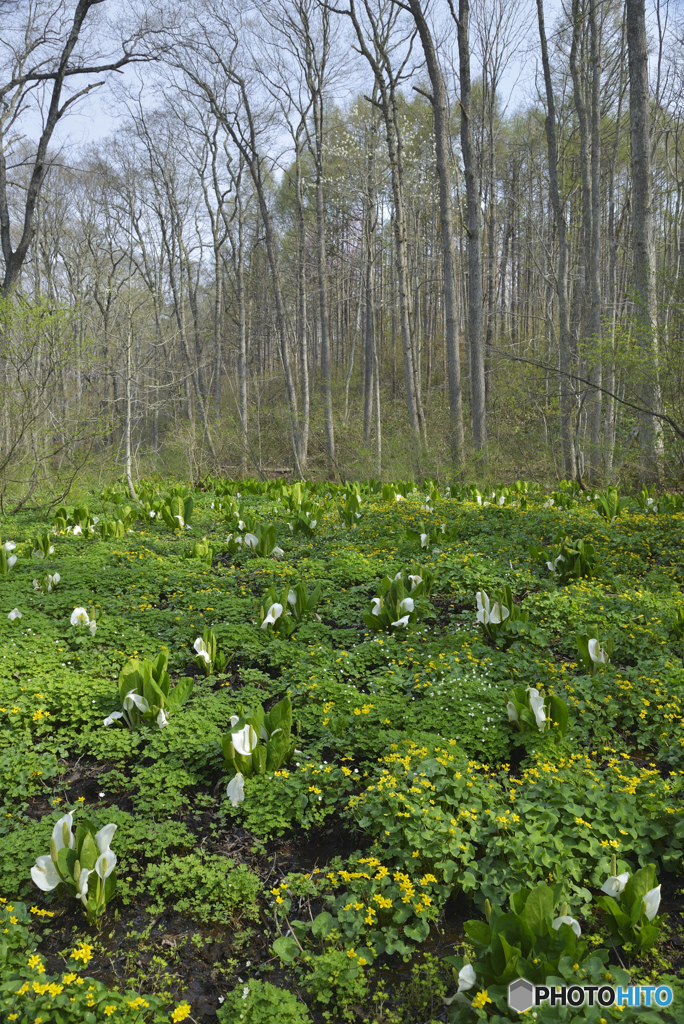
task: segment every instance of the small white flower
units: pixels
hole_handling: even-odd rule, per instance
[[[7,617],[10,621],[14,621],[16,619],[22,619],[22,613],[17,609],[19,608],[15,608],[9,612]]]
[[[150,510],[149,514],[150,518],[155,518],[156,514],[157,513],[153,510]]]
[[[101,799],[105,798],[106,794],[104,791],[102,791],[98,793],[98,797]]]
[[[76,607],[71,615],[70,621],[72,626],[88,626],[90,622],[90,619],[86,609],[82,607]]]

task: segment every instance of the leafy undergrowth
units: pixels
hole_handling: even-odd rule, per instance
[[[23,514],[2,525],[0,608],[0,1010],[10,1021],[221,1021],[229,1024],[356,1021],[374,1024],[520,1018],[501,1001],[516,959],[491,973],[476,938],[517,893],[541,892],[552,914],[576,921],[581,941],[568,924],[539,933],[566,943],[560,960],[550,945],[543,955],[557,973],[672,986],[675,1000],[666,1011],[545,1008],[538,1020],[684,1019],[682,889],[684,763],[682,637],[684,513],[633,500],[612,519],[571,487],[552,500],[530,484],[484,497],[471,488],[440,493],[435,484],[343,487],[208,480],[193,490],[146,482],[135,504],[113,489],[57,512],[57,522]],[[35,858],[49,854],[54,825],[66,813],[99,829],[115,823],[116,887],[98,923],[89,924],[81,902],[62,885],[42,892],[31,879]],[[127,722],[117,680],[129,659],[153,659],[167,649],[170,692],[188,676],[194,684],[186,703],[167,702],[160,729],[156,708]],[[663,889],[651,944],[644,914],[629,935],[612,934],[601,888],[608,877],[652,866]],[[292,750],[267,766],[225,754],[232,727],[261,706],[268,713],[288,693],[292,702]],[[529,688],[568,707],[568,729],[509,721],[508,702]],[[522,611],[478,623],[476,591],[506,595]],[[238,765],[244,772],[244,800],[230,801],[225,790]],[[574,551],[577,573],[544,561]],[[210,630],[216,642],[211,664],[196,641]],[[467,963],[475,965],[476,981],[467,985]]]

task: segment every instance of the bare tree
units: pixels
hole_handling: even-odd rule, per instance
[[[456,262],[452,200],[451,159],[449,140],[449,111],[447,93],[433,38],[421,0],[408,0],[408,5],[398,4],[409,9],[414,18],[424,52],[432,92],[428,98],[433,107],[436,162],[439,183],[439,193],[444,296],[450,420],[450,449],[455,468],[462,471],[464,464],[464,445],[457,288],[456,283]]]
[[[571,390],[572,344],[570,329],[567,287],[567,226],[559,188],[557,126],[555,102],[545,29],[543,0],[537,0],[538,22],[542,63],[546,95],[546,117],[545,122],[548,156],[549,189],[558,239],[558,263],[556,273],[556,284],[559,312],[559,359],[560,419],[565,475],[570,479],[576,479],[576,459],[572,428],[572,397]]]
[[[2,294],[7,294],[16,283],[30,246],[37,203],[49,165],[48,150],[57,124],[78,101],[103,84],[104,79],[93,82],[94,77],[118,70],[130,63],[148,60],[151,52],[142,45],[149,27],[143,22],[121,44],[121,56],[103,56],[97,40],[89,39],[79,48],[78,44],[85,34],[84,28],[93,10],[108,0],[80,0],[74,5],[67,0],[28,0],[6,18],[3,24],[1,68],[4,81],[0,85],[0,239],[5,267],[1,288]],[[25,195],[20,204],[19,224],[14,242],[11,222],[13,154],[21,137],[21,118],[32,105],[40,110],[45,104],[41,133],[35,151],[30,157],[30,176]]]
[[[655,267],[655,249],[653,233],[653,176],[651,159],[650,94],[648,75],[648,51],[644,0],[626,0],[626,26],[630,87],[629,93],[632,187],[632,227],[633,279],[636,298],[636,336],[640,352],[641,406],[660,412],[660,391],[658,373]],[[658,422],[653,414],[641,412],[639,424],[639,440],[641,456],[641,474],[644,481],[658,479],[662,472],[663,444]]]

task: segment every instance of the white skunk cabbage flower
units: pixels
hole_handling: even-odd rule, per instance
[[[242,773],[237,773],[228,785],[227,788],[226,794],[232,805],[235,807],[244,801],[245,794],[244,791],[244,779]]]
[[[77,883],[77,895],[85,907],[87,905],[88,883],[88,879],[90,872],[90,870],[82,868],[79,875]]]
[[[255,730],[251,725],[247,724],[241,729],[231,734],[231,737],[236,753],[246,757],[252,754],[258,743],[258,738]]]
[[[128,711],[132,710],[134,706],[143,714],[149,710],[149,704],[145,698],[132,690],[124,697],[123,704],[124,709]]]
[[[31,870],[31,878],[38,888],[46,892],[53,890],[60,883],[61,878],[55,866],[51,856],[48,854],[37,858],[35,863]]]
[[[379,596],[373,599],[372,604],[371,614],[377,617],[380,615],[382,608],[382,600]]]
[[[429,541],[429,535],[426,533],[420,533],[421,548],[427,548]]]
[[[609,656],[606,650],[599,643],[597,639],[592,638],[588,642],[588,652],[592,661],[599,664],[608,664]]]
[[[647,919],[650,921],[656,916],[661,900],[661,887],[659,884],[657,887],[647,892],[643,899],[643,904]]]
[[[208,665],[210,662],[210,656],[205,643],[201,637],[198,637],[193,646],[198,658],[202,659]]]
[[[22,619],[22,613],[17,609],[19,608],[14,608],[9,612],[7,617],[10,621],[14,621],[16,619]]]
[[[413,575],[409,574],[408,578],[411,582],[411,590],[415,589],[422,581],[422,577],[418,575]]]
[[[474,969],[471,964],[466,964],[460,969],[458,976],[458,994],[467,991],[477,983],[477,978]]]
[[[616,897],[620,895],[624,889],[630,876],[628,871],[616,876],[609,876],[601,887],[601,891],[612,897]]]
[[[392,622],[392,626],[396,628],[406,628],[408,625],[410,616],[411,615],[407,614]]]
[[[160,709],[156,719],[156,722],[159,728],[161,729],[165,728],[168,724],[168,719],[163,709]]]
[[[123,718],[123,712],[119,711],[115,711],[103,720],[103,725],[108,726],[114,724],[115,721]]]
[[[255,534],[250,533],[246,533],[244,537],[244,545],[251,549],[255,549],[258,544],[258,539]]]
[[[508,608],[499,602],[490,603],[490,599],[485,591],[479,591],[476,593],[477,613],[477,621],[485,625],[490,624],[500,624],[508,618],[510,613]]]
[[[578,939],[581,935],[581,928],[578,921],[570,916],[566,915],[561,915],[552,922],[552,927],[556,930],[560,929],[561,925],[565,924],[570,926]]]
[[[297,596],[294,590],[290,589],[288,593],[287,602],[293,607],[295,607],[297,602]]]
[[[86,609],[82,607],[76,607],[71,615],[70,621],[72,626],[88,626],[90,622],[90,619]]]
[[[544,700],[535,688],[528,687],[530,706],[535,718],[535,720],[540,732],[543,732],[546,724],[546,717],[544,709]]]
[[[273,625],[278,618],[283,614],[283,605],[277,602],[270,606],[264,619],[261,625],[261,629],[266,629],[269,625]]]
[[[548,561],[545,563],[550,572],[555,572],[558,564],[565,561],[564,556],[559,555],[552,561]]]
[[[509,722],[518,722],[519,718],[517,710],[515,704],[511,701],[507,701],[507,710],[508,718]]]

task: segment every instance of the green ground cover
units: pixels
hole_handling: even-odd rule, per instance
[[[42,517],[26,512],[2,523],[0,579],[0,1019],[29,1024],[69,1021],[367,1022],[372,1023],[521,1019],[506,1005],[507,984],[516,976],[672,986],[675,998],[669,1009],[542,1008],[536,1020],[684,1020],[682,889],[684,715],[684,515],[677,500],[643,495],[624,504],[567,486],[551,496],[526,483],[481,495],[473,488],[438,489],[434,484],[294,485],[206,479],[193,491],[163,481],[142,483],[137,504],[115,487]],[[41,891],[30,872],[39,856],[49,877],[53,860],[68,884]],[[70,853],[68,831],[50,846],[55,824],[70,813],[77,847]],[[478,623],[476,592],[487,592],[492,618]],[[603,887],[609,876],[624,877],[612,900]],[[138,703],[127,696],[136,678]]]

